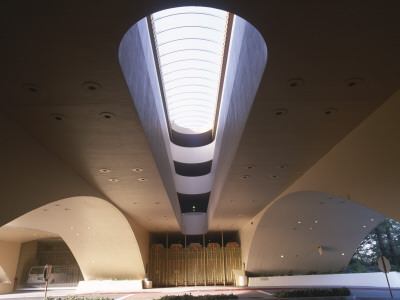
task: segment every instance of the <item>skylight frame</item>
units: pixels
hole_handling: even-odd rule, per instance
[[[196,133],[210,131],[214,134],[217,121],[225,69],[226,69],[226,58],[228,51],[233,20],[233,14],[221,10],[203,7],[179,7],[155,13],[148,17],[149,27],[153,41],[154,53],[158,66],[160,84],[167,121],[171,137],[171,128],[182,127]],[[195,22],[182,24],[174,22],[168,24],[167,20],[170,20],[179,15],[183,19],[195,20]],[[199,15],[206,16],[206,22],[211,18],[217,20],[218,28],[212,26],[208,23],[199,22]],[[196,33],[215,32],[211,37],[192,36]],[[193,49],[193,41],[197,42],[198,49]],[[184,32],[183,36],[175,35],[176,31]],[[216,32],[218,32],[220,41],[216,42]],[[161,19],[164,23],[161,27],[158,23]],[[218,45],[218,48],[210,47],[210,45]],[[167,48],[173,44],[174,48]],[[200,112],[197,116],[196,112]]]

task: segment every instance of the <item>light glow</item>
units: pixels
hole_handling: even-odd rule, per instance
[[[204,132],[213,128],[217,106],[226,36],[227,24],[229,14],[225,11],[203,7],[179,7],[158,12],[151,15],[154,37],[167,112],[171,126],[176,125],[197,132]]]

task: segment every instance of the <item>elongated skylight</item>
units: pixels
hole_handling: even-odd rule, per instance
[[[217,109],[226,38],[226,34],[229,15],[226,11],[203,7],[179,7],[158,12],[151,15],[154,38],[158,59],[165,104],[170,126],[174,124],[196,132],[205,132],[214,128],[214,123]]]

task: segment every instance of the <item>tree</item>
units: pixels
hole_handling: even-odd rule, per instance
[[[392,270],[400,270],[399,256],[400,250],[400,223],[388,218],[387,218],[372,230],[361,243],[355,252],[349,264],[348,269],[351,272],[365,272],[378,271],[377,265],[377,261],[380,256],[386,256],[389,260],[392,266]]]

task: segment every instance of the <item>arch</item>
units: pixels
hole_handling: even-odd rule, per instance
[[[278,199],[260,214],[258,223],[252,225],[255,226],[254,232],[247,255],[243,259],[246,263],[246,270],[252,273],[261,275],[266,274],[306,274],[312,272],[322,273],[337,272],[344,269],[347,265],[357,247],[369,232],[385,218],[383,215],[345,198],[326,193],[313,191],[301,191],[286,195]]]
[[[55,233],[62,237],[73,253],[80,267],[85,280],[118,278],[119,279],[141,279],[145,277],[144,263],[140,247],[130,224],[123,214],[114,206],[108,202],[99,198],[82,196],[63,199],[48,204],[31,211],[9,223],[9,226],[32,228]]]

